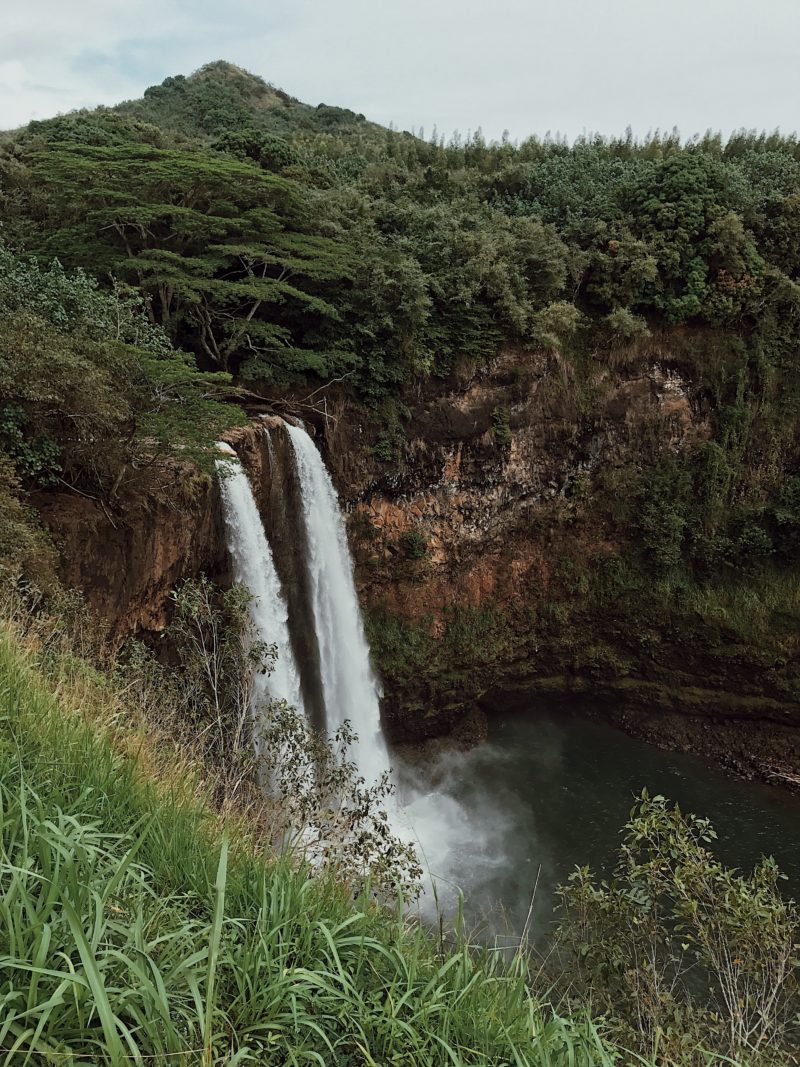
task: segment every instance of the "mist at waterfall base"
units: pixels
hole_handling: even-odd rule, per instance
[[[681,810],[709,818],[718,836],[711,849],[725,864],[749,872],[763,855],[772,855],[787,878],[780,891],[787,896],[800,897],[800,797],[765,784],[730,778],[694,755],[664,751],[626,735],[614,727],[563,708],[543,707],[538,699],[529,707],[511,712],[498,707],[490,712],[488,741],[468,752],[446,754],[435,772],[440,793],[458,804],[467,825],[475,828],[476,848],[454,848],[448,858],[448,875],[463,891],[465,923],[472,932],[512,945],[526,927],[533,940],[545,936],[554,919],[557,885],[565,882],[577,866],[589,865],[598,876],[611,875],[624,824],[643,787],[680,805]]]
[[[309,435],[301,427],[286,424],[295,456],[306,534],[306,564],[309,572],[314,623],[318,642],[322,687],[328,733],[332,735],[344,720],[349,720],[358,738],[351,755],[367,784],[376,783],[384,773],[393,778],[391,762],[380,721],[380,685],[372,669],[353,577],[352,562],[337,494],[321,456]],[[421,911],[433,915],[438,906],[450,911],[458,894],[449,872],[451,859],[476,850],[476,832],[456,798],[422,786],[407,770],[400,792],[393,799],[388,813],[393,833],[416,846],[425,873]]]

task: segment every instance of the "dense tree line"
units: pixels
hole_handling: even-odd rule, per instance
[[[637,519],[651,566],[667,567],[682,559],[701,569],[772,553],[777,540],[784,555],[797,540],[797,414],[800,403],[800,146],[795,138],[741,133],[725,141],[710,135],[684,143],[675,134],[619,139],[585,138],[571,146],[557,139],[488,143],[478,134],[428,140],[376,126],[343,108],[309,107],[235,67],[220,63],[149,89],[142,100],[38,122],[4,138],[0,155],[0,235],[14,251],[90,271],[107,291],[128,287],[138,293],[147,316],[175,348],[191,352],[203,371],[230,372],[256,390],[344,378],[369,406],[397,401],[420,376],[447,375],[458,361],[486,362],[504,341],[553,352],[572,365],[575,388],[622,350],[645,359],[650,337],[673,333],[676,361],[711,405],[715,440],[702,456],[671,460],[676,475],[654,455],[636,491],[644,502]]]

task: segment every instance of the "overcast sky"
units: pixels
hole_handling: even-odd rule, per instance
[[[82,107],[139,96],[147,86],[219,58],[238,63],[307,102],[345,105],[380,123],[446,133],[482,128],[486,137],[498,137],[507,129],[513,139],[558,131],[572,138],[584,132],[622,133],[629,124],[637,134],[677,126],[685,137],[709,128],[726,132],[741,127],[791,132],[800,128],[800,0],[321,0],[1,0],[0,11],[0,129]]]

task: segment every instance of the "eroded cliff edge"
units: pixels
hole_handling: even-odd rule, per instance
[[[125,494],[112,508],[95,499],[64,490],[37,493],[31,500],[49,531],[59,559],[60,578],[67,587],[79,589],[107,631],[112,644],[118,645],[132,635],[158,635],[167,625],[170,615],[170,594],[182,580],[204,574],[223,584],[229,580],[229,564],[218,481],[186,464],[165,469],[159,486],[145,494]]]
[[[700,449],[712,434],[708,398],[683,371],[667,340],[655,342],[616,369],[599,363],[581,393],[556,355],[505,348],[487,369],[461,371],[410,398],[404,443],[394,464],[382,460],[381,433],[344,403],[324,425],[330,461],[351,511],[349,524],[362,600],[367,608],[373,649],[386,683],[385,716],[395,738],[426,736],[451,729],[475,706],[535,708],[537,702],[577,704],[663,746],[698,751],[741,773],[790,778],[800,772],[800,637],[794,616],[722,603],[703,603],[626,570],[626,527],[639,502],[630,498],[631,474],[645,449],[676,455]]]
[[[632,359],[598,365],[579,390],[557,354],[504,348],[487,368],[466,366],[409,394],[396,445],[388,451],[386,426],[344,392],[328,391],[324,407],[301,413],[313,421],[346,508],[360,594],[368,617],[371,644],[385,685],[384,717],[396,741],[440,735],[464,724],[473,711],[560,703],[602,716],[663,746],[697,751],[743,774],[795,777],[800,771],[800,641],[793,617],[764,619],[764,632],[745,635],[718,604],[711,609],[631,578],[624,565],[626,524],[615,517],[636,508],[628,477],[644,447],[676,455],[697,449],[712,435],[707,398],[672,356],[669,344],[654,342]],[[44,494],[37,503],[62,552],[64,578],[82,589],[118,639],[131,632],[160,632],[168,618],[169,592],[181,580],[204,572],[225,583],[228,573],[219,489],[211,478],[175,470],[172,484],[152,499],[126,502],[113,514],[74,495]],[[292,470],[279,419],[258,420],[229,436],[251,476],[290,596],[304,577],[296,565]],[[278,409],[291,410],[291,396]]]

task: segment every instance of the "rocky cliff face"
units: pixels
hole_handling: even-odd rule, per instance
[[[351,525],[366,598],[414,619],[431,613],[436,620],[454,604],[473,607],[497,600],[511,606],[548,587],[553,552],[548,549],[553,521],[566,510],[583,520],[581,536],[591,539],[600,551],[604,545],[603,525],[592,522],[587,506],[592,478],[601,470],[605,477],[629,462],[631,451],[647,428],[657,433],[667,449],[689,448],[709,435],[708,421],[702,406],[679,374],[656,363],[636,368],[628,375],[600,371],[591,386],[600,396],[600,418],[584,420],[556,358],[508,349],[501,352],[486,372],[472,376],[456,376],[418,400],[412,409],[405,452],[392,471],[370,459],[364,427],[343,413],[326,427],[327,446],[342,492],[355,511]],[[416,551],[426,564],[409,572],[395,564]]]
[[[381,463],[371,453],[377,431],[365,413],[345,400],[333,406],[331,418],[316,421],[339,491],[348,510],[361,590],[368,605],[387,607],[408,620],[432,617],[434,630],[453,605],[476,607],[499,600],[511,607],[548,586],[551,564],[549,518],[565,510],[583,511],[582,494],[594,470],[611,467],[626,454],[644,422],[655,420],[672,447],[678,448],[707,434],[706,422],[679,377],[653,365],[631,377],[617,376],[597,383],[605,392],[604,420],[588,433],[559,381],[559,365],[544,357],[506,349],[486,372],[434,384],[411,410],[406,446],[397,464]],[[88,498],[64,492],[41,493],[34,501],[60,550],[65,583],[83,589],[90,603],[120,634],[162,627],[166,597],[177,581],[204,571],[219,577],[228,570],[219,488],[211,479],[177,470],[156,495],[122,501],[113,513]],[[227,436],[249,473],[284,572],[291,573],[299,531],[291,528],[298,512],[288,441],[279,418],[261,418]],[[303,581],[295,562],[292,583]],[[590,533],[602,546],[602,528]]]
[[[191,469],[177,469],[166,473],[159,489],[145,496],[125,497],[113,511],[88,498],[67,492],[40,493],[33,501],[50,533],[59,555],[61,578],[68,587],[81,589],[91,609],[107,624],[111,641],[118,644],[128,635],[160,632],[168,622],[170,593],[181,580],[204,573],[224,582],[228,577],[228,562],[219,488],[214,480]]]
[[[644,442],[656,440],[664,452],[694,449],[711,435],[707,405],[660,344],[648,356],[613,371],[604,363],[584,387],[585,403],[556,356],[505,349],[485,371],[455,375],[411,401],[404,451],[393,466],[374,459],[369,425],[343,406],[324,426],[329,458],[350,511],[350,528],[362,600],[374,616],[373,643],[387,683],[386,718],[396,738],[448,731],[472,709],[568,700],[663,745],[706,752],[742,774],[793,775],[800,771],[800,708],[797,685],[798,640],[788,635],[778,649],[743,648],[737,635],[706,619],[686,629],[664,618],[646,595],[627,619],[615,603],[590,602],[585,568],[612,570],[623,547],[609,514],[626,490],[625,478]],[[394,648],[381,635],[394,626]]]
[[[386,685],[385,722],[397,740],[441,734],[463,724],[476,709],[568,700],[661,744],[704,752],[743,773],[800,773],[800,706],[787,669],[800,657],[797,634],[775,650],[744,649],[724,627],[699,622],[687,630],[665,619],[658,604],[641,599],[625,614],[612,591],[599,600],[586,584],[587,567],[613,570],[621,549],[619,529],[608,516],[625,492],[625,475],[646,440],[666,451],[691,450],[710,436],[707,407],[662,345],[613,370],[605,360],[578,389],[557,356],[504,349],[487,369],[463,369],[409,397],[403,444],[394,463],[379,458],[380,425],[343,394],[313,421],[346,508],[360,594],[372,623],[373,648]],[[203,572],[225,582],[228,568],[219,490],[212,480],[175,471],[173,490],[110,515],[84,498],[48,493],[37,503],[62,549],[66,581],[82,588],[118,638],[138,630],[157,631],[166,624],[169,592],[180,580]],[[289,441],[279,418],[261,418],[229,437],[251,477],[290,603],[303,601],[302,533]],[[299,659],[311,654],[300,626],[293,637]]]
[[[219,480],[186,467],[164,471],[158,486],[148,492],[122,497],[113,509],[83,495],[62,491],[39,492],[32,500],[51,536],[60,559],[60,576],[67,587],[80,589],[91,609],[107,624],[110,638],[116,644],[133,634],[153,634],[162,631],[169,620],[170,592],[183,580],[206,574],[224,586],[230,579],[230,568]],[[255,418],[250,425],[230,431],[226,437],[248,471],[290,599],[305,580],[302,556],[294,550],[302,537],[297,489],[283,421],[278,418]]]

